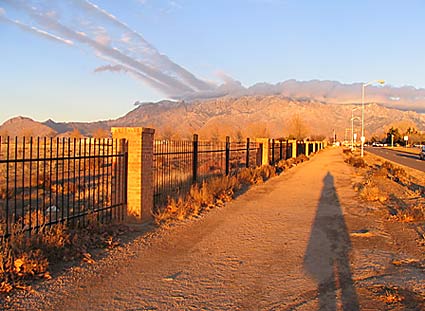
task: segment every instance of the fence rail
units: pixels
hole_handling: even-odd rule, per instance
[[[30,231],[39,227],[67,221],[85,224],[90,213],[99,221],[106,222],[115,219],[122,219],[124,214],[126,205],[127,155],[125,151],[125,142],[111,139],[95,139],[85,138],[81,139],[61,138],[20,138],[0,137],[0,236],[7,235],[11,232],[12,226],[17,224],[26,230]]]
[[[228,137],[225,142],[205,141],[198,140],[198,136],[195,134],[192,141],[184,141],[156,140],[154,144],[154,203],[156,207],[165,204],[169,197],[175,198],[188,192],[192,184],[199,183],[207,179],[217,176],[227,175],[234,171],[244,167],[253,167],[258,165],[258,156],[259,144],[248,139],[244,142],[231,142]]]

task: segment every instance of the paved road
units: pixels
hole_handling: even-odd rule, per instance
[[[406,166],[416,169],[423,172],[425,171],[425,161],[419,159],[418,155],[411,154],[396,150],[391,150],[383,148],[373,147],[367,147],[366,150],[367,151],[392,161],[400,164]]]

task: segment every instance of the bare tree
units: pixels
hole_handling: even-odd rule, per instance
[[[298,140],[302,140],[306,138],[308,134],[308,128],[305,124],[305,121],[297,114],[292,117],[288,124],[289,132],[289,138],[297,139]]]

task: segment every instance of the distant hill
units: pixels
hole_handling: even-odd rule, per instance
[[[58,133],[52,128],[39,122],[33,120],[27,117],[18,116],[14,118],[10,119],[3,123],[0,127],[0,135],[3,136],[48,136],[48,137],[57,135]]]

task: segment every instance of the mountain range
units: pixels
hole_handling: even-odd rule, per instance
[[[216,98],[173,101],[166,100],[154,103],[136,103],[137,107],[125,115],[116,119],[93,122],[57,122],[50,120],[41,123],[25,117],[12,118],[0,126],[0,135],[71,136],[77,132],[83,135],[94,135],[109,132],[110,127],[131,126],[154,127],[157,131],[157,137],[170,138],[188,138],[195,132],[206,139],[211,137],[222,138],[227,135],[235,137],[244,137],[265,136],[278,137],[290,135],[300,123],[307,136],[318,135],[330,137],[334,130],[341,139],[351,130],[352,109],[355,117],[353,124],[355,131],[359,133],[361,109],[361,84],[343,84],[332,81],[320,81],[316,80],[304,82],[289,80],[273,85],[264,83],[245,88],[235,81],[222,86],[228,95]],[[413,127],[421,131],[425,131],[425,90],[408,87],[397,88],[389,86],[382,87],[368,86],[365,101],[365,127],[367,135],[382,135],[391,125],[402,128]]]

